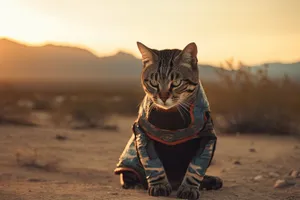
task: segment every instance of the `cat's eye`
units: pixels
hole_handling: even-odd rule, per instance
[[[181,85],[182,81],[183,80],[178,79],[176,79],[172,81],[172,85],[175,87],[177,87]]]
[[[153,80],[149,80],[151,81],[149,82],[151,86],[156,87],[158,86],[158,82],[157,81],[152,79]]]

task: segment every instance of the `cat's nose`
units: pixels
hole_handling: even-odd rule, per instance
[[[165,103],[169,97],[170,95],[170,93],[168,92],[160,92],[159,95],[160,99]]]

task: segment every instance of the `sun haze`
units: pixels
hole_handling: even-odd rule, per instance
[[[155,0],[151,1],[131,0],[126,1],[120,0],[87,0],[83,1],[75,0],[0,0],[0,37],[6,37],[32,44],[50,43],[60,43],[84,46],[89,48],[99,55],[108,55],[122,49],[139,56],[135,41],[141,41],[150,47],[159,49],[166,48],[182,48],[188,43],[193,41],[197,43],[199,60],[202,63],[208,63],[217,64],[227,58],[233,56],[249,64],[255,64],[267,61],[293,62],[300,59],[300,0],[247,0],[243,1],[235,0],[193,0],[187,1]]]

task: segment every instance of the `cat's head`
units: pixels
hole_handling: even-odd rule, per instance
[[[166,110],[179,105],[186,105],[189,97],[194,94],[196,88],[199,83],[198,67],[197,62],[197,47],[195,43],[188,44],[183,50],[175,49],[156,50],[150,48],[139,42],[136,43],[142,56],[143,68],[141,78],[142,85],[144,90],[158,108],[161,108]]]

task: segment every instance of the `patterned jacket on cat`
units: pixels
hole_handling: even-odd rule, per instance
[[[178,188],[177,197],[182,198],[197,199],[200,195],[199,191],[201,188],[212,189],[219,189],[222,185],[222,181],[218,177],[206,176],[206,171],[210,164],[215,151],[217,138],[213,126],[213,122],[210,115],[210,107],[204,90],[199,80],[190,87],[187,82],[186,90],[190,89],[191,95],[186,95],[184,113],[180,112],[180,116],[189,119],[188,126],[175,129],[167,128],[162,128],[157,126],[151,122],[150,116],[154,106],[158,104],[152,95],[156,92],[159,96],[163,91],[163,86],[159,85],[162,82],[170,79],[169,91],[172,84],[172,74],[167,79],[167,74],[171,72],[170,62],[174,62],[173,64],[184,67],[188,67],[189,62],[194,62],[186,57],[189,52],[192,58],[195,43],[189,44],[183,51],[175,50],[165,50],[162,52],[155,50],[150,51],[150,49],[140,43],[138,43],[144,62],[144,72],[148,65],[157,62],[157,66],[161,66],[157,70],[158,75],[151,75],[158,80],[160,76],[157,86],[157,91],[153,92],[149,94],[150,89],[145,86],[146,94],[141,104],[138,117],[132,127],[132,135],[119,159],[115,173],[124,176],[131,174],[131,178],[126,177],[121,180],[123,186],[127,184],[141,185],[148,190],[150,195],[155,196],[168,196],[172,189]],[[175,99],[175,91],[170,95]],[[186,56],[179,59],[178,56]],[[174,74],[173,79],[176,78],[176,74]],[[157,56],[155,60],[153,54]],[[165,96],[160,95],[161,99]],[[160,69],[164,67],[169,69]],[[136,176],[135,180],[132,175]],[[147,78],[144,77],[143,81]],[[148,56],[146,51],[148,50]]]

